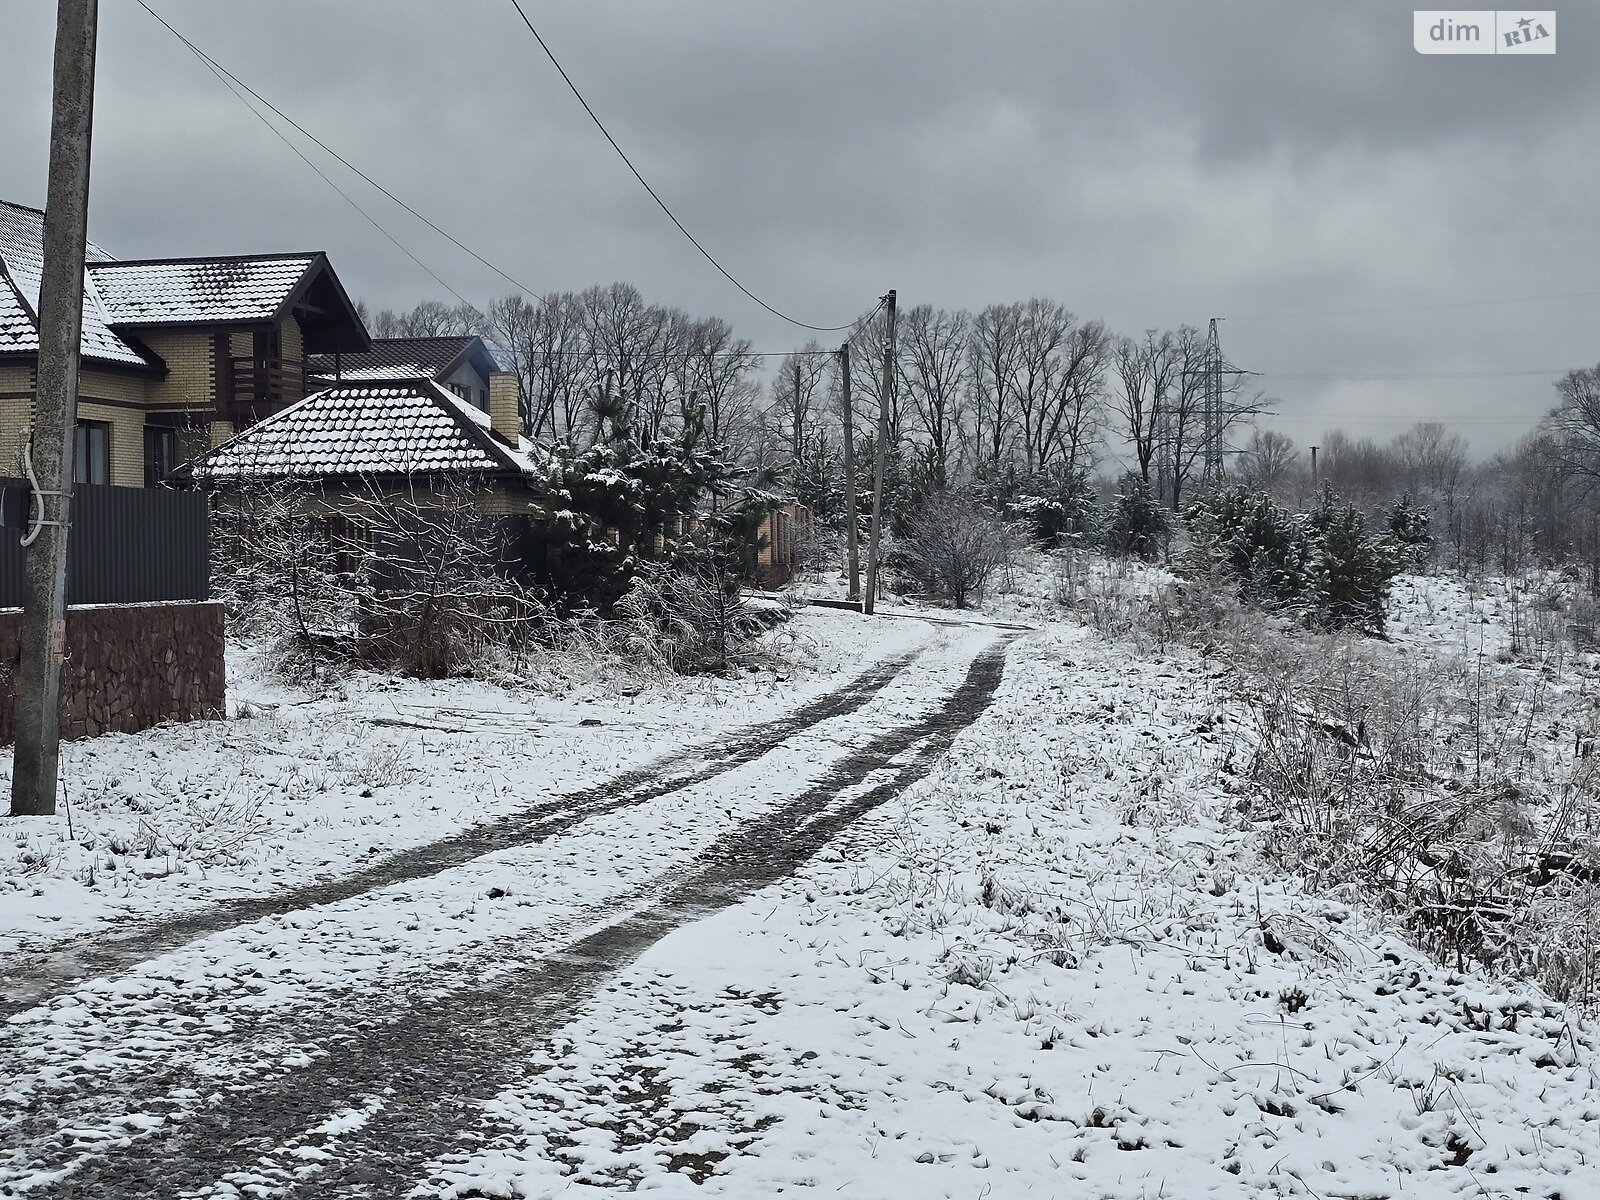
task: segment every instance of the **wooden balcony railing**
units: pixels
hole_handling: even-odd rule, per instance
[[[284,359],[262,360],[251,358],[232,358],[227,360],[227,368],[223,382],[224,403],[239,415],[258,419],[300,400],[307,394],[307,371],[304,362]]]

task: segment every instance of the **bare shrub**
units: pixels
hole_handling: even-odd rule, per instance
[[[507,526],[483,515],[479,493],[468,484],[449,484],[429,490],[387,491],[372,483],[331,494],[291,481],[271,481],[231,488],[214,503],[217,589],[235,628],[276,641],[280,670],[313,674],[328,664],[353,660],[429,678],[482,671],[487,664],[520,657],[558,623],[538,597],[518,581],[507,542]]]
[[[749,659],[756,638],[767,622],[743,600],[737,583],[714,563],[703,558],[682,558],[672,563],[643,563],[632,585],[616,605],[608,628],[616,651],[631,662],[674,674],[718,673]]]
[[[1014,560],[1019,548],[1019,539],[1010,525],[986,507],[948,492],[931,495],[908,521],[899,548],[908,572],[928,594],[959,609],[981,600],[993,574]]]
[[[1076,591],[1080,607],[1086,614],[1090,623],[1101,636],[1116,644],[1141,626],[1149,601],[1148,591],[1140,588],[1130,575],[1125,558],[1109,559],[1104,570],[1089,572]]]
[[[1600,600],[1587,590],[1576,589],[1566,612],[1568,634],[1577,649],[1587,652],[1600,651]]]
[[[319,505],[311,489],[288,481],[274,481],[229,489],[214,495],[212,504],[213,594],[225,605],[230,627],[242,633],[276,638],[291,635],[305,643],[337,641],[355,628],[364,586],[356,562],[340,560],[334,514]]]
[[[1144,567],[1128,557],[1103,560],[1101,570],[1085,572],[1083,580],[1073,585],[1077,608],[1101,635],[1114,643],[1129,644],[1145,652],[1164,651],[1180,644],[1205,649],[1246,638],[1259,619],[1242,605],[1230,583],[1214,574],[1177,580],[1156,568]]]
[[[421,775],[421,770],[404,746],[379,743],[366,747],[344,763],[340,772],[344,782],[350,786],[378,789],[400,786],[412,781]]]
[[[356,534],[343,549],[349,554],[365,553],[364,569],[371,591],[359,632],[364,656],[385,664],[397,664],[409,673],[428,679],[464,674],[502,654],[520,658],[554,619],[541,598],[521,582],[505,525],[482,515],[479,497],[467,485],[457,484],[417,497],[390,497],[367,490],[352,509],[350,529]]]
[[[1084,553],[1074,541],[1063,538],[1063,545],[1048,553],[1053,601],[1059,605],[1069,608],[1076,608],[1087,579]]]

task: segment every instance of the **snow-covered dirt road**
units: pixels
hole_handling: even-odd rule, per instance
[[[925,774],[959,733],[981,713],[1001,678],[1007,635],[992,628],[938,628],[800,708],[568,794],[504,812],[436,842],[401,849],[350,873],[232,899],[108,936],[27,949],[0,961],[0,1010],[8,1019],[0,1046],[0,1195],[146,1197],[257,1195],[390,1197],[405,1194],[428,1163],[457,1149],[487,1100],[516,1078],[536,1049],[634,959],[671,931],[735,903],[795,869],[833,836]]]
[[[1015,644],[993,702],[924,779],[847,830],[788,878],[655,944],[530,1056],[417,1194],[437,1199],[595,1200],[631,1190],[676,1200],[809,1195],[891,1200],[1584,1200],[1600,1196],[1600,1042],[1592,1024],[1529,987],[1434,963],[1394,929],[1335,899],[1311,894],[1260,859],[1237,808],[1247,795],[1251,718],[1222,665],[1183,651],[1151,656],[1061,623]]]

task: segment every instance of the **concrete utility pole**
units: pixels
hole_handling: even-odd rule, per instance
[[[875,454],[873,506],[863,611],[867,615],[873,615],[877,591],[880,561],[881,531],[889,419],[894,376],[896,316],[896,290],[890,289],[886,297],[886,335]]]
[[[11,815],[52,815],[56,810],[60,724],[60,677],[65,648],[65,591],[73,473],[90,165],[98,0],[59,0],[54,63],[54,92],[38,325],[39,345],[31,466],[38,487],[25,566],[24,612],[16,690],[15,739]]]
[[[845,525],[849,587],[847,599],[859,601],[861,594],[860,566],[858,539],[858,507],[853,434],[853,419],[850,346],[847,340],[838,350],[838,359],[841,376],[842,403],[843,453],[846,516]]]

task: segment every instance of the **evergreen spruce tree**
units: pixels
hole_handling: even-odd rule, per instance
[[[1137,557],[1145,561],[1152,561],[1158,557],[1168,528],[1166,511],[1145,481],[1131,473],[1124,476],[1119,486],[1106,536],[1107,548],[1114,554]]]
[[[1234,579],[1243,598],[1259,605],[1288,606],[1304,600],[1310,575],[1311,547],[1303,527],[1264,491],[1243,483],[1218,487],[1200,495],[1185,511],[1192,546],[1183,567],[1191,574],[1220,573]]]
[[[840,456],[823,435],[801,448],[800,456],[792,463],[792,478],[796,499],[810,511],[813,519],[819,527],[831,528],[843,526],[844,510],[843,480]]]
[[[1373,533],[1359,508],[1338,499],[1331,489],[1325,488],[1315,509],[1305,519],[1312,541],[1313,583],[1316,621],[1328,629],[1353,628],[1377,634],[1383,632],[1391,583],[1399,565],[1391,543]]]
[[[1405,492],[1393,503],[1385,514],[1385,522],[1390,536],[1395,543],[1406,565],[1419,566],[1427,562],[1433,551],[1434,542],[1431,526],[1431,514],[1427,508],[1415,500],[1411,493]]]
[[[1069,542],[1079,545],[1093,543],[1100,535],[1101,514],[1096,490],[1086,471],[1061,469],[1042,473],[1013,489],[1014,498],[999,508],[1007,517],[1024,522],[1035,544],[1044,550]]]

